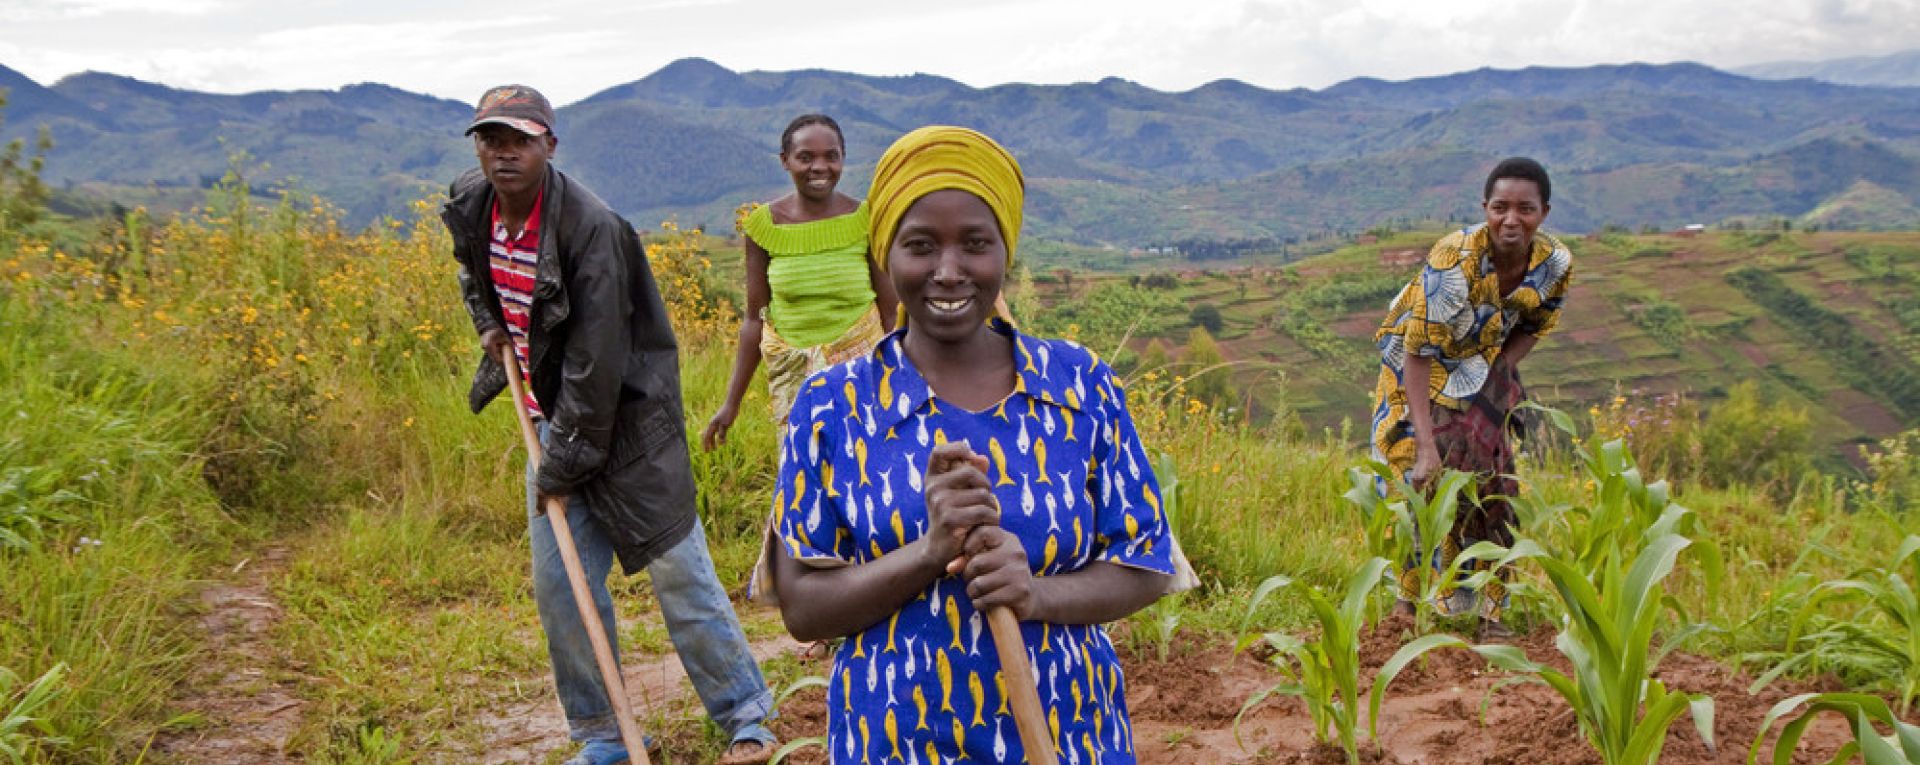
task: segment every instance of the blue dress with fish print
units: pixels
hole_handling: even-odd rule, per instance
[[[1021,540],[1036,576],[1061,575],[1100,561],[1172,574],[1170,535],[1157,484],[1126,407],[1123,391],[1109,366],[1075,342],[1027,337],[996,319],[992,328],[1014,340],[1016,389],[998,405],[977,414],[936,398],[902,350],[903,329],[882,340],[870,354],[815,374],[802,389],[784,431],[775,506],[780,542],[795,559],[814,567],[859,565],[898,549],[922,536],[928,523],[922,491],[929,455],[941,442],[962,441],[991,460],[987,477],[1002,508],[1001,525]],[[828,697],[831,761],[846,765],[945,765],[962,759],[982,763],[1023,762],[1025,756],[1008,706],[993,637],[965,594],[965,580],[950,575],[937,581],[895,614],[844,641],[833,659]],[[1025,622],[1021,629],[1044,709],[1066,765],[1124,765],[1135,761],[1120,666],[1103,626]]]

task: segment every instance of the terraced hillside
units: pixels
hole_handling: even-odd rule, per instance
[[[1618,392],[1646,396],[1679,391],[1712,402],[1741,380],[1757,380],[1766,393],[1808,410],[1830,457],[1853,452],[1850,444],[1920,426],[1920,233],[1829,233],[1726,231],[1693,236],[1605,234],[1568,240],[1576,256],[1576,283],[1560,331],[1527,363],[1526,380],[1538,400],[1581,410]],[[1173,299],[1156,301],[1127,347],[1141,353],[1154,338],[1173,348],[1189,337],[1189,316],[1209,304],[1220,314],[1219,344],[1235,366],[1236,388],[1253,401],[1256,418],[1285,407],[1298,411],[1309,425],[1337,426],[1344,417],[1363,424],[1376,367],[1370,338],[1388,301],[1416,270],[1438,231],[1396,234],[1282,267],[1238,266],[1226,270],[1173,272],[1170,279],[1042,275],[1037,281],[1042,305],[1060,307],[1107,284],[1131,282],[1144,292],[1159,284]]]

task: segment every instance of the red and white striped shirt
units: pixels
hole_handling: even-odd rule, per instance
[[[530,380],[529,359],[529,333],[538,259],[539,225],[542,195],[538,195],[522,231],[516,235],[508,230],[500,218],[499,203],[497,197],[490,211],[491,235],[489,258],[491,277],[500,299],[502,311],[517,358],[523,380]],[[530,412],[535,417],[544,416],[528,385],[525,399]]]

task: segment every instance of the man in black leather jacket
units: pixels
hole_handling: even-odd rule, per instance
[[[684,428],[676,340],[636,231],[590,191],[548,163],[557,147],[553,110],[533,88],[509,84],[484,94],[469,129],[480,165],[453,182],[441,217],[452,236],[464,301],[485,350],[468,395],[476,414],[507,386],[499,350],[512,347],[530,384],[530,406],[538,413],[545,458],[527,477],[535,594],[560,695],[574,738],[587,744],[569,765],[608,765],[626,760],[613,714],[546,519],[538,517],[546,497],[566,498],[574,538],[611,644],[617,645],[616,621],[605,581],[615,556],[628,574],[648,569],[674,645],[711,717],[734,737],[724,763],[765,762],[776,740],[764,724],[773,701],[712,565],[695,508],[695,490]]]

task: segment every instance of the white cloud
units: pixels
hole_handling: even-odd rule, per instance
[[[269,88],[312,88],[375,81],[465,101],[493,83],[514,80],[538,85],[561,104],[643,76],[677,57],[702,56],[738,70],[825,68],[876,74],[934,73],[982,86],[1006,82],[1070,83],[1115,75],[1161,89],[1182,90],[1224,77],[1270,87],[1322,87],[1357,75],[1401,79],[1484,67],[1575,66],[1609,62],[1694,60],[1721,66],[1892,52],[1920,42],[1920,0],[1696,0],[1655,4],[1637,0],[1112,0],[1099,4],[1041,0],[931,5],[873,0],[828,0],[804,6],[776,0],[648,0],[628,6],[583,0],[553,0],[537,5],[436,0],[402,4],[364,0],[311,0],[295,5],[237,0],[178,0],[152,6],[133,0],[31,0],[0,12],[36,18],[10,25],[0,61],[45,82],[79,69],[105,70],[184,87],[230,92]]]
[[[151,15],[196,16],[209,14],[228,4],[222,0],[168,0],[164,2],[152,2],[148,0],[11,0],[0,6],[0,21],[17,23],[54,20],[87,19],[105,16]]]

